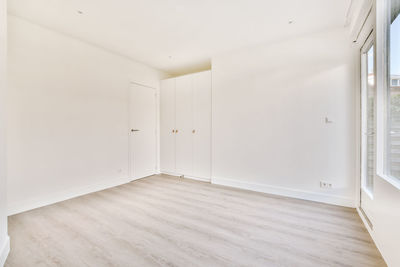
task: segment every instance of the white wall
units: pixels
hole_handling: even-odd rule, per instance
[[[212,179],[214,183],[230,185],[259,191],[274,193],[354,207],[355,187],[355,114],[354,63],[349,39],[345,29],[340,28],[275,44],[252,47],[216,57],[212,59],[213,83],[213,115],[212,132],[213,136],[212,157],[213,170]],[[320,180],[333,183],[333,189],[320,189]],[[325,117],[334,122],[325,124]]]
[[[9,55],[8,136],[8,209],[10,214],[15,213],[128,181],[128,91],[130,80],[158,88],[160,79],[165,77],[163,73],[80,41],[33,24],[17,17],[9,16]]]
[[[376,176],[374,180],[374,198],[372,203],[370,220],[373,225],[373,230],[369,229],[368,225],[365,221],[366,226],[370,232],[377,246],[388,266],[400,266],[399,244],[400,238],[400,231],[399,227],[400,223],[400,190],[387,182],[383,178]]]
[[[7,233],[7,225],[6,202],[6,169],[5,171],[6,163],[5,138],[5,103],[6,81],[6,63],[7,27],[6,0],[0,0],[0,266],[3,266],[4,262],[9,250],[9,239]]]

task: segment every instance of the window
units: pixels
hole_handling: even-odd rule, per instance
[[[373,184],[375,172],[375,158],[376,154],[375,137],[376,128],[375,117],[376,93],[375,79],[374,50],[374,41],[372,33],[362,48],[361,60],[362,94],[361,104],[362,110],[362,167],[361,174],[362,188],[372,199],[373,195]]]
[[[390,19],[388,33],[389,38],[388,41],[389,48],[388,67],[388,82],[387,121],[387,126],[386,169],[386,174],[395,178],[400,179],[400,83],[399,85],[400,77],[400,15],[399,17],[400,9],[400,0],[389,0]]]

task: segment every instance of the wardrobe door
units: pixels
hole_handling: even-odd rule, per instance
[[[175,79],[161,80],[160,99],[160,164],[160,172],[175,173],[175,131]]]
[[[194,142],[193,147],[193,176],[207,180],[211,180],[211,107],[211,71],[206,71],[194,75],[193,80],[193,120],[194,118],[193,138]]]
[[[192,82],[192,75],[189,75],[176,78],[176,134],[176,173],[184,175],[192,176],[193,168],[193,139],[192,135],[193,125],[193,105]]]

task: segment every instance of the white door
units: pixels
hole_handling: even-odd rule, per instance
[[[371,34],[361,50],[361,106],[362,118],[361,141],[362,147],[361,160],[362,158],[361,179],[360,208],[370,221],[372,217],[371,211],[373,196],[374,180],[376,169],[375,167],[376,163],[375,159],[376,155],[376,76],[374,60],[375,60],[374,39],[374,34]]]
[[[192,75],[189,75],[176,78],[176,130],[175,134],[176,136],[176,172],[179,174],[191,176],[193,175],[193,127],[193,107],[192,84]]]
[[[156,94],[155,89],[140,85],[135,84],[131,84],[129,95],[129,106],[130,128],[130,154],[129,158],[130,172],[130,177],[133,179],[138,179],[155,174],[156,170]]]
[[[176,172],[175,165],[175,79],[169,79],[161,81],[160,100],[160,164],[160,168],[161,172],[174,174]]]
[[[198,178],[209,180],[211,179],[211,71],[206,71],[194,75],[193,80],[193,119],[194,123],[193,136],[193,175]]]

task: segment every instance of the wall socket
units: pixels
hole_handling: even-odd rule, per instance
[[[320,181],[320,187],[323,188],[329,189],[333,188],[333,187],[332,183],[324,181]]]

